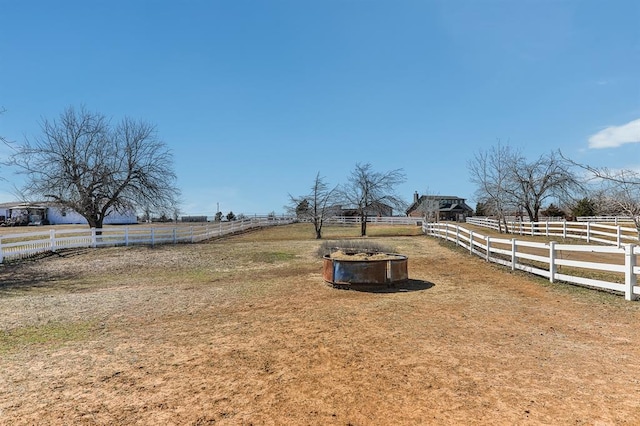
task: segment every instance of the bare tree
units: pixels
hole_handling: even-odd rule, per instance
[[[500,234],[507,231],[506,216],[507,209],[515,209],[514,200],[509,189],[512,184],[511,166],[519,156],[518,152],[513,151],[509,145],[502,145],[499,141],[498,144],[487,150],[481,150],[476,153],[474,157],[468,164],[471,182],[477,185],[476,196],[483,204],[486,209],[494,214],[498,220]]]
[[[395,194],[395,187],[407,180],[402,169],[398,169],[385,172],[375,172],[370,163],[362,164],[358,163],[348,179],[347,184],[342,187],[340,192],[345,201],[355,208],[361,221],[361,236],[366,236],[366,224],[369,213],[380,209],[384,204],[392,207],[403,208],[406,204],[399,196]]]
[[[626,169],[612,170],[608,168],[599,168],[577,163],[567,159],[563,156],[564,159],[588,172],[590,176],[586,179],[593,184],[594,182],[599,186],[598,190],[594,191],[594,198],[597,202],[599,210],[606,214],[619,214],[632,217],[640,241],[640,173],[630,169]]]
[[[506,213],[510,211],[515,212],[525,210],[529,219],[534,222],[538,221],[540,211],[545,201],[553,197],[560,199],[570,198],[572,193],[580,187],[577,176],[572,171],[571,164],[555,152],[544,155],[531,162],[527,161],[520,153],[515,151],[508,146],[499,144],[486,151],[479,151],[469,165],[471,181],[478,186],[476,194],[479,200],[489,208],[493,210],[506,229]]]
[[[83,108],[78,111],[69,106],[60,116],[58,120],[43,120],[41,127],[42,134],[32,142],[26,141],[12,157],[12,162],[27,178],[25,189],[28,194],[46,198],[76,211],[86,219],[90,227],[101,228],[105,217],[114,211],[142,208],[154,211],[168,212],[173,211],[178,203],[179,192],[175,184],[176,177],[173,167],[173,156],[164,143],[157,138],[155,127],[148,123],[126,118],[113,127],[103,114],[90,112]]]
[[[421,196],[416,192],[414,196],[415,199],[414,202],[416,205],[415,211],[419,213],[425,221],[433,221],[438,222],[439,220],[440,205],[439,198],[437,193],[432,193],[428,187],[425,192],[425,195]]]
[[[314,225],[316,239],[322,239],[322,228],[325,220],[333,213],[332,204],[336,201],[337,187],[330,188],[318,171],[311,188],[310,194],[299,196],[293,196],[289,194],[290,204],[287,209],[299,218],[311,221]]]
[[[603,182],[605,188],[603,192],[604,196],[602,198],[603,203],[601,205],[614,214],[632,217],[639,241],[640,239],[640,176],[635,172],[627,170],[618,173],[618,178],[621,181],[613,181],[609,180]]]
[[[539,158],[532,162],[528,162],[521,156],[516,156],[509,166],[509,184],[505,190],[520,207],[524,208],[532,222],[537,222],[539,218],[539,213],[545,201],[552,197],[560,198],[567,197],[579,186],[578,179],[571,169],[571,165],[555,152],[552,152]]]
[[[0,144],[4,145],[7,147],[11,148],[11,144],[4,136],[0,135]],[[0,107],[0,115],[2,115],[7,110],[3,107]],[[2,177],[0,177],[0,180],[6,180]],[[2,161],[2,164],[5,164],[5,161]]]

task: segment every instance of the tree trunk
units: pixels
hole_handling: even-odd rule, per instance
[[[93,217],[89,217],[88,216],[87,221],[90,228],[95,228],[96,230],[96,235],[101,235],[102,233],[103,222],[103,218]]]
[[[366,215],[362,215],[360,216],[361,222],[361,236],[366,236],[367,218],[367,216]]]
[[[504,232],[508,234],[509,232],[508,224],[506,218],[503,214],[502,219],[504,227]]]
[[[314,226],[316,237],[314,238],[319,239],[323,238],[322,237],[321,233],[322,227],[322,221],[321,221],[316,218],[315,218],[313,222],[314,222]]]

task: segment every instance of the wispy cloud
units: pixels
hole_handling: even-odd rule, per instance
[[[594,149],[618,147],[625,144],[632,143],[640,143],[640,119],[636,119],[626,124],[619,126],[611,126],[604,129],[593,135],[588,139],[589,147]]]

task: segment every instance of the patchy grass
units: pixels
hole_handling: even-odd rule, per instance
[[[274,252],[268,251],[259,251],[251,254],[251,260],[255,262],[273,263],[280,262],[284,262],[295,258],[297,256],[291,253],[279,251]]]
[[[90,334],[95,325],[95,321],[82,321],[78,322],[67,323],[55,322],[42,325],[37,325],[25,326],[6,331],[0,331],[0,353],[5,353],[35,346],[54,348],[61,345],[72,342],[81,341],[87,338]]]

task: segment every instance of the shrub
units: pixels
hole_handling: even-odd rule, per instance
[[[335,251],[340,250],[346,253],[350,254],[365,253],[369,254],[384,253],[395,253],[395,248],[378,243],[374,241],[362,240],[338,240],[336,241],[324,241],[317,250],[317,254],[321,257],[328,255]]]

